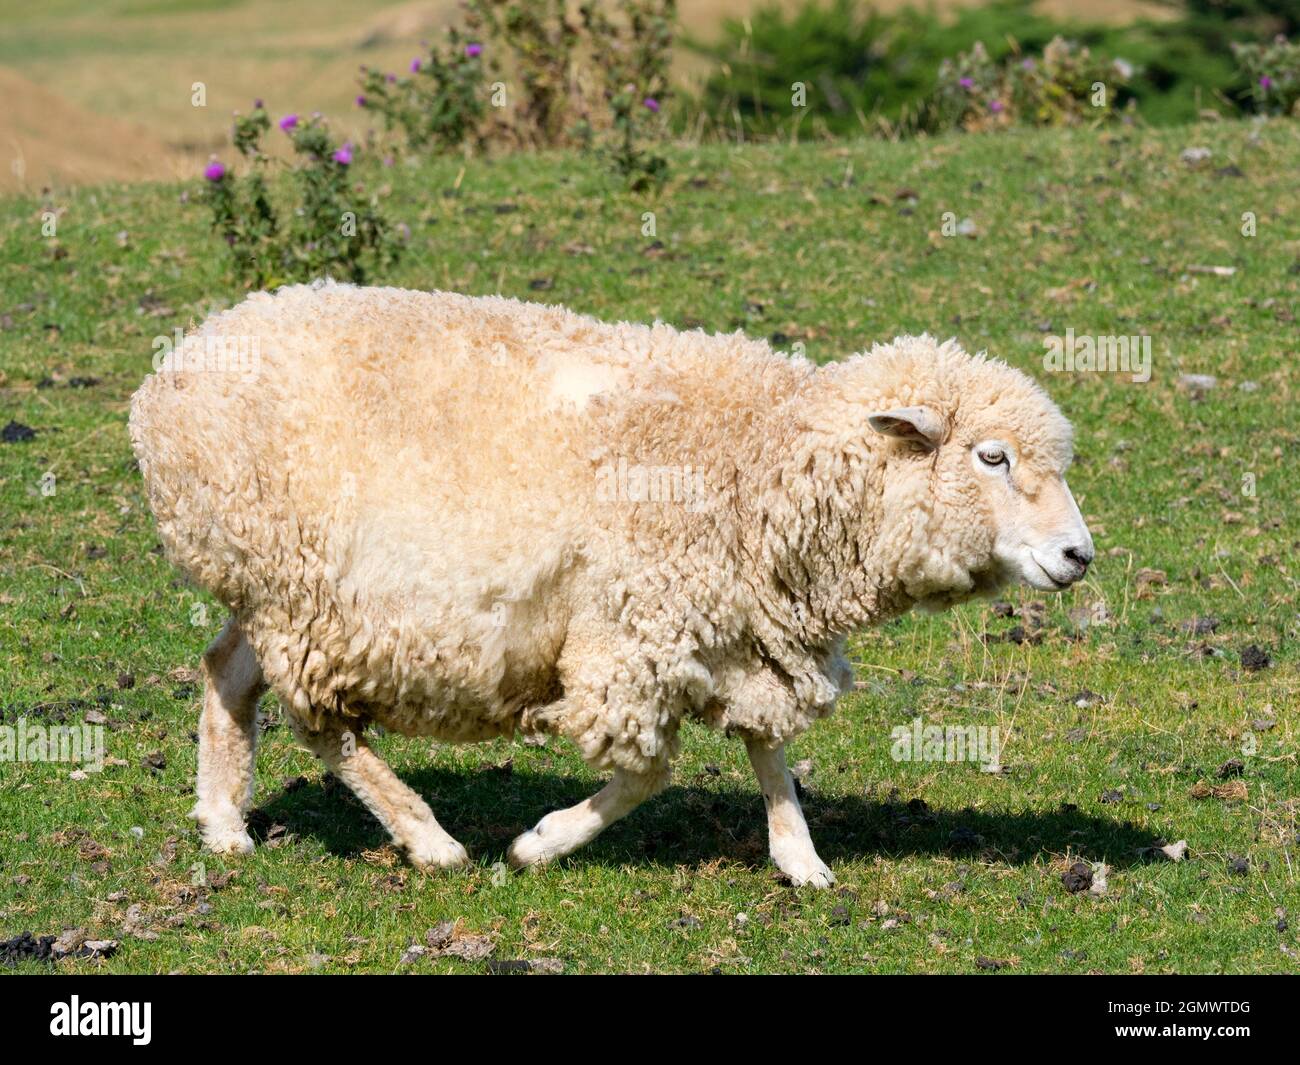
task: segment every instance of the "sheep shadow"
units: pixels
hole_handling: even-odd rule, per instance
[[[1067,805],[1051,811],[995,811],[930,809],[923,801],[897,802],[874,797],[805,793],[803,804],[818,851],[826,862],[915,855],[978,859],[1017,865],[1068,852],[1123,868],[1151,861],[1150,850],[1164,841],[1125,820],[1092,816]],[[569,860],[605,864],[694,865],[728,858],[761,869],[767,862],[766,819],[759,791],[687,782],[673,786],[619,822]],[[403,779],[428,801],[442,825],[480,861],[501,861],[511,840],[549,811],[579,802],[597,790],[589,779],[497,768],[464,771],[424,768],[403,774]],[[250,832],[258,842],[285,832],[318,840],[337,857],[353,857],[387,842],[388,835],[346,787],[328,774],[313,781],[300,780],[270,796],[249,816]]]

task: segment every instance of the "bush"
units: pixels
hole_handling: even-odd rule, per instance
[[[772,6],[756,11],[748,21],[727,20],[720,45],[705,46],[693,41],[690,46],[717,61],[720,69],[706,82],[697,105],[707,118],[715,115],[722,126],[737,122],[744,134],[770,135],[807,122],[813,134],[841,135],[878,129],[882,124],[912,129],[923,106],[936,92],[940,63],[984,40],[994,62],[1013,51],[1008,39],[1014,34],[1026,49],[1037,52],[1059,32],[1059,24],[1030,10],[1030,0],[1000,0],[985,7],[959,11],[952,22],[943,22],[910,8],[884,15],[853,0],[833,0],[825,6],[813,0],[790,12]],[[792,105],[795,82],[804,85],[803,106]]]
[[[809,0],[792,11],[771,7],[756,12],[748,22],[726,21],[722,42],[711,47],[690,41],[691,47],[717,61],[718,71],[707,80],[695,104],[702,123],[715,121],[718,132],[765,136],[806,128],[815,134],[837,135],[882,129],[907,133],[923,127],[925,106],[940,92],[939,70],[944,62],[983,43],[990,62],[998,64],[1013,57],[1041,54],[1055,37],[1067,37],[1104,64],[1121,60],[1134,72],[1108,104],[1122,109],[1135,99],[1140,115],[1151,124],[1195,121],[1199,110],[1221,99],[1233,104],[1250,94],[1233,61],[1229,43],[1258,37],[1251,24],[1194,12],[1180,19],[1116,27],[1065,22],[1033,11],[1030,0],[998,0],[985,6],[960,9],[948,22],[909,8],[885,15],[854,0]],[[792,82],[806,85],[806,108],[792,108]],[[1295,6],[1298,0],[1259,0],[1260,5]]]
[[[512,55],[511,66],[520,81],[521,91],[512,108],[511,132],[519,143],[536,147],[570,143],[579,91],[572,76],[575,49],[579,42],[578,28],[568,20],[566,0],[468,0],[466,7],[471,16],[482,24],[485,34],[495,46]]]
[[[387,131],[399,129],[404,133],[408,148],[417,152],[432,148],[453,148],[478,137],[487,107],[486,74],[482,42],[453,28],[448,30],[443,45],[430,47],[425,55],[412,60],[409,75],[400,76],[362,67],[361,92],[357,98],[357,105],[381,116]]]
[[[212,224],[230,250],[237,278],[249,285],[269,288],[293,280],[308,280],[324,275],[363,283],[373,270],[389,266],[397,260],[401,249],[390,226],[351,178],[355,151],[351,143],[336,144],[319,115],[304,122],[291,113],[280,120],[279,127],[289,136],[296,161],[289,166],[293,202],[280,211],[274,205],[265,176],[272,159],[261,149],[262,139],[271,127],[270,117],[259,100],[248,116],[236,116],[232,142],[249,167],[243,176],[236,176],[214,157],[205,170],[206,185],[202,199],[212,210]]]
[[[623,0],[621,20],[612,20],[597,3],[588,0],[579,7],[585,37],[600,58],[602,94],[608,107],[612,125],[602,149],[614,170],[632,191],[639,192],[659,186],[666,180],[668,165],[664,157],[640,145],[642,141],[660,139],[664,133],[662,115],[667,96],[675,17],[675,0]],[[588,144],[593,137],[589,120],[579,126]]]
[[[1266,113],[1300,115],[1300,43],[1291,42],[1279,35],[1270,44],[1235,44],[1233,50],[1245,79],[1251,86],[1250,90],[1256,109]]]
[[[1114,118],[1119,112],[1111,105],[1118,91],[1126,86],[1133,72],[1127,63],[1117,60],[1108,63],[1093,57],[1087,48],[1058,37],[1049,42],[1039,58],[1025,56],[1011,57],[999,64],[992,61],[981,42],[964,54],[941,64],[938,76],[939,85],[924,117],[928,127],[937,130],[960,128],[970,131],[982,131],[1019,123],[1043,126],[1072,126]]]

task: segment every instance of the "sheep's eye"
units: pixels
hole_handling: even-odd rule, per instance
[[[1006,453],[1000,448],[990,448],[979,451],[979,457],[984,464],[990,467],[1009,466],[1009,464]]]

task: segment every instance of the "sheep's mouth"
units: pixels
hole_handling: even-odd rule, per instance
[[[1072,585],[1073,581],[1063,581],[1059,580],[1044,567],[1035,560],[1035,563],[1050,583],[1053,589],[1057,591],[1062,591],[1068,588]]]

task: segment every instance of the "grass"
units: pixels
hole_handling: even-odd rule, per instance
[[[0,762],[0,937],[77,928],[121,943],[110,960],[61,960],[59,971],[395,971],[406,947],[444,919],[495,939],[495,958],[559,957],[567,971],[1010,972],[1297,972],[1297,931],[1297,544],[1296,297],[1300,286],[1296,126],[1223,124],[1185,130],[1012,134],[916,142],[675,150],[673,183],[655,203],[628,197],[586,161],[566,155],[438,163],[389,171],[390,212],[414,228],[410,252],[386,283],[543,298],[601,316],[750,331],[827,361],[899,332],[929,330],[996,353],[1041,378],[1078,428],[1078,460],[1070,480],[1097,541],[1099,559],[1086,583],[1058,599],[1011,592],[1017,618],[979,603],[939,617],[908,617],[854,640],[861,689],[796,745],[813,837],[840,881],[833,892],[793,891],[766,862],[763,809],[739,744],[690,726],[673,788],[556,868],[516,877],[494,869],[510,839],[547,810],[594,792],[598,782],[563,744],[449,747],[388,736],[379,747],[478,860],[469,873],[429,878],[402,864],[366,812],[297,748],[270,701],[258,769],[257,854],[229,863],[201,852],[185,813],[192,801],[198,695],[190,670],[222,616],[162,560],[124,431],[128,397],[150,366],[152,339],[239,297],[201,214],[170,185],[84,188],[52,202],[0,201],[0,417],[33,427],[35,439],[0,445],[0,699],[6,725],[81,721],[90,707],[107,716],[109,767],[76,781],[68,764]],[[1044,373],[1042,336],[1065,332],[1152,336],[1154,379]],[[939,725],[995,725],[1006,731],[1000,775],[968,763],[893,761],[890,730],[919,716]],[[1069,894],[1060,875],[1076,860],[1109,865],[1105,895]],[[943,211],[976,222],[975,238],[939,236]],[[1186,839],[1188,861],[1155,860],[1145,848]],[[1178,384],[1181,373],[1216,374],[1218,385],[1201,395]],[[1178,160],[1191,143],[1212,149],[1210,166],[1195,171]],[[481,970],[482,963],[423,958],[414,970]],[[61,210],[56,248],[39,229],[45,208]],[[1245,670],[1241,653],[1253,644],[1272,659],[1267,669]],[[656,212],[657,242],[640,234],[645,210]],[[1218,767],[1235,757],[1243,775],[1221,781]],[[1190,271],[1191,266],[1234,266],[1231,277]],[[1245,211],[1257,215],[1257,236],[1240,234]],[[1234,789],[1199,799],[1198,782]],[[1143,568],[1164,571],[1164,584],[1137,579]]]

